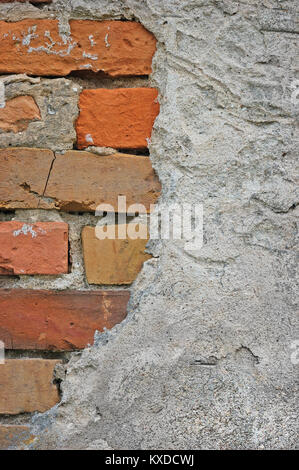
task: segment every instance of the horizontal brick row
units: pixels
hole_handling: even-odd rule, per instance
[[[150,205],[155,203],[160,193],[161,186],[148,157],[123,154],[100,156],[85,151],[69,151],[62,155],[54,155],[52,151],[40,149],[16,148],[0,149],[0,172],[2,176],[0,183],[0,209],[14,209],[18,208],[31,209],[59,209],[65,211],[95,211],[100,203],[111,204],[117,211],[118,195],[124,195],[127,199],[126,209],[132,204],[139,203],[144,205],[148,213],[150,209]]]
[[[7,359],[4,364],[0,365],[0,414],[6,414],[11,415],[30,412],[44,412],[56,404],[59,400],[59,394],[56,386],[53,382],[54,367],[61,361],[57,360],[33,359]]]
[[[49,76],[65,76],[76,70],[91,70],[95,72],[102,71],[111,76],[134,75],[146,75],[151,73],[151,64],[156,45],[156,41],[153,35],[137,22],[121,21],[107,21],[73,20],[69,21],[70,29],[70,35],[60,34],[58,20],[54,19],[28,19],[16,22],[10,22],[0,21],[1,40],[0,45],[0,73],[25,73],[30,75]]]
[[[9,222],[0,222],[0,274],[9,274],[13,275],[26,274],[60,274],[68,272],[68,224],[60,222],[41,222],[30,224],[17,221],[11,221]]]
[[[159,112],[158,91],[153,88],[121,88],[109,90],[105,89],[85,90],[81,93],[79,103],[80,113],[76,124],[78,148],[83,148],[92,145],[103,147],[122,148],[130,148],[135,149],[147,147],[151,134],[154,121]]]
[[[105,328],[110,329],[125,318],[130,292],[126,290],[100,291],[59,291],[16,289],[0,289],[0,338],[5,344],[5,349],[42,350],[63,351],[83,348],[93,343],[94,334],[96,330],[101,331]]]
[[[150,255],[145,253],[145,248],[148,238],[142,239],[132,239],[126,235],[127,225],[120,225],[116,226],[110,225],[107,230],[113,230],[117,237],[117,230],[123,230],[125,239],[98,239],[95,227],[85,226],[82,232],[82,237],[84,260],[87,280],[90,284],[117,285],[133,283],[142,267],[143,263],[151,257]]]

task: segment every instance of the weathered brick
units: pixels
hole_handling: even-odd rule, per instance
[[[117,211],[118,195],[125,195],[127,199],[127,207],[134,203],[139,203],[144,205],[147,211],[151,210],[150,205],[155,203],[160,193],[161,186],[148,157],[123,154],[100,156],[88,152],[78,151],[69,151],[62,155],[56,155],[56,159],[51,151],[35,149],[19,148],[0,150],[0,172],[2,176],[0,183],[0,208],[14,209],[19,208],[29,208],[60,209],[64,211],[94,211],[100,203],[112,204]],[[49,172],[49,179],[46,187]],[[50,173],[52,161],[53,165]]]
[[[0,222],[0,274],[59,274],[68,272],[68,224],[60,222],[39,222],[31,224],[15,221],[9,222]]]
[[[6,208],[10,209],[21,208],[27,209],[34,208],[51,208],[51,204],[41,199],[54,157],[53,151],[40,149],[16,148],[0,149],[0,208]]]
[[[64,76],[75,70],[91,70],[95,72],[102,71],[112,76],[131,75],[145,75],[151,73],[151,64],[156,45],[156,41],[153,35],[144,28],[140,23],[124,21],[106,21],[70,20],[70,36],[59,35],[58,20],[42,19],[27,19],[16,22],[10,22],[0,21],[1,38],[0,49],[0,73],[25,73],[33,75]]]
[[[149,158],[135,155],[119,154],[100,156],[87,152],[69,151],[62,155],[56,156],[44,196],[56,199],[55,207],[65,211],[94,211],[100,203],[111,204],[117,211],[118,195],[124,195],[127,199],[127,207],[134,203],[139,203],[144,205],[147,211],[151,210],[149,205],[155,203],[160,193],[160,183],[154,172]]]
[[[61,361],[57,360],[31,359],[7,359],[3,365],[0,365],[0,414],[16,414],[35,411],[44,412],[56,404],[59,400],[59,396],[57,388],[53,381],[54,367]]]
[[[81,93],[79,103],[80,113],[76,125],[78,144],[78,148],[83,148],[91,145],[116,148],[146,148],[150,138],[154,121],[159,112],[159,104],[157,100],[158,92],[155,88],[121,88],[117,89],[91,89],[85,90]]]
[[[15,449],[13,448],[22,449],[27,443],[28,445],[33,438],[30,432],[30,428],[28,426],[20,425],[0,425],[0,450]]]
[[[135,280],[145,261],[152,257],[145,253],[145,247],[148,239],[132,239],[128,237],[125,239],[106,239],[100,240],[96,235],[95,227],[85,226],[82,232],[82,236],[84,259],[87,280],[91,284],[101,284],[105,285],[122,284],[130,284]],[[120,228],[126,231],[127,225],[111,227],[116,230]]]
[[[110,329],[125,318],[127,305],[130,293],[126,290],[100,291],[59,291],[12,289],[0,289],[0,339],[4,342],[6,349],[66,350],[82,349],[93,342],[95,330],[101,331],[105,328]]]
[[[20,96],[9,100],[8,100],[3,108],[0,108],[0,128],[5,132],[9,132],[11,131],[15,133],[24,131],[28,126],[29,122],[37,120],[41,120],[40,112],[34,100],[31,96]]]

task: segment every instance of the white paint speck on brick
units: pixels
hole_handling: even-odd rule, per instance
[[[110,46],[108,39],[108,32],[105,36],[104,40],[105,40],[106,49],[107,48],[111,47]]]
[[[13,233],[13,236],[18,236],[22,234],[26,235],[31,234],[32,238],[36,238],[37,236],[37,232],[34,230],[32,225],[24,224],[21,229],[17,230],[16,229]]]
[[[91,134],[86,134],[85,137],[86,142],[91,143],[93,144],[94,142],[92,137]]]

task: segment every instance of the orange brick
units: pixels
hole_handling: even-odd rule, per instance
[[[26,73],[31,75],[64,76],[75,70],[91,70],[95,72],[102,71],[112,76],[133,75],[148,75],[151,71],[151,64],[156,45],[156,41],[153,35],[144,28],[140,23],[125,21],[104,21],[70,20],[70,36],[59,35],[58,20],[42,19],[27,19],[16,22],[10,22],[0,21],[1,40],[0,45],[0,73]]]
[[[94,284],[113,285],[130,284],[135,280],[145,261],[152,257],[145,253],[145,247],[148,239],[105,239],[101,240],[97,238],[95,227],[85,226],[82,232],[82,236],[84,259],[86,273],[87,279],[90,284]],[[121,226],[113,226],[115,229]],[[127,225],[121,227],[126,229]]]
[[[34,100],[31,96],[18,96],[18,97],[8,100],[3,108],[0,108],[0,129],[6,132],[21,132],[27,129],[29,122],[39,120],[41,120],[40,112],[38,107]]]
[[[150,212],[150,206],[155,203],[160,194],[161,185],[148,157],[115,153],[114,155],[100,156],[88,152],[78,151],[69,151],[62,155],[56,155],[55,161],[53,152],[47,150],[23,148],[0,149],[0,208],[10,209],[21,208],[27,209],[31,208],[58,209],[65,211],[95,211],[99,204],[110,204],[117,209],[119,195],[126,196],[128,206],[135,203],[144,204],[146,212]],[[52,162],[53,166],[50,173]]]
[[[54,154],[50,150],[23,148],[8,148],[6,149],[0,149],[0,208],[12,209],[19,208],[30,209],[41,208],[46,209],[52,207],[49,203],[41,199],[44,191],[52,163],[54,159]]]
[[[57,155],[48,182],[45,196],[56,201],[54,207],[66,211],[94,211],[99,204],[111,204],[117,212],[119,194],[126,196],[127,206],[136,203],[143,204],[149,213],[150,205],[155,203],[160,193],[161,186],[148,157],[115,153],[114,155],[100,156],[87,152],[69,151],[62,155]]]
[[[127,304],[130,296],[129,291],[124,290],[102,291],[58,291],[15,289],[0,289],[0,338],[4,343],[6,349],[65,350],[81,349],[93,343],[95,330],[101,331],[105,328],[110,329],[116,324],[121,322],[126,316]]]
[[[39,222],[32,224],[25,223],[17,221],[0,222],[0,274],[59,274],[68,272],[68,224],[60,222]]]
[[[19,449],[24,447],[34,437],[30,434],[30,430],[28,426],[18,425],[0,425],[0,450],[7,450],[8,448],[15,449]]]
[[[53,381],[54,366],[61,361],[55,360],[33,359],[7,359],[3,365],[0,365],[0,414],[11,414],[9,415],[36,411],[43,412],[54,406],[59,400],[59,396],[57,388]]]
[[[120,88],[118,89],[91,89],[85,90],[81,93],[79,103],[80,113],[76,125],[78,144],[78,148],[84,148],[92,145],[99,146],[117,148],[145,148],[149,145],[147,139],[150,139],[154,121],[159,112],[159,104],[157,100],[158,92],[155,88]]]

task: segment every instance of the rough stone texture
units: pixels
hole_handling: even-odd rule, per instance
[[[130,449],[141,448],[182,449],[297,448],[297,366],[291,362],[292,342],[298,339],[295,312],[295,264],[296,208],[294,169],[296,161],[295,118],[298,111],[298,101],[294,95],[294,79],[298,80],[296,68],[297,27],[295,1],[181,0],[70,0],[55,0],[49,10],[20,5],[18,9],[1,7],[2,16],[13,21],[23,16],[43,17],[56,12],[64,25],[67,18],[136,18],[158,38],[157,52],[154,58],[152,85],[159,89],[160,113],[155,125],[150,147],[151,159],[162,182],[163,192],[161,202],[177,202],[204,203],[204,247],[199,253],[187,252],[182,241],[164,241],[150,244],[154,259],[147,261],[133,288],[128,318],[109,334],[99,335],[94,346],[73,357],[63,384],[63,404],[32,420],[37,438],[35,448]],[[64,281],[59,280],[61,287],[81,282],[82,266],[77,255],[75,262],[81,266]],[[73,254],[78,246],[78,232],[71,215],[64,215],[72,222]],[[59,281],[23,279],[22,286],[35,283],[48,287]],[[56,213],[48,217],[65,217]]]
[[[11,3],[18,2],[22,3],[29,2],[34,4],[35,3],[51,3],[52,0],[0,0],[0,3]]]
[[[101,71],[112,76],[135,75],[148,75],[151,71],[151,64],[156,44],[154,36],[144,29],[142,25],[136,22],[108,21],[99,22],[74,20],[69,22],[69,34],[60,31],[58,20],[24,20],[19,22],[11,23],[0,21],[0,29],[2,33],[2,39],[0,45],[0,73],[26,73],[30,75],[53,76],[67,76],[71,71],[90,69],[95,72]]]
[[[103,147],[138,149],[139,148],[146,148],[151,135],[153,124],[159,112],[159,104],[157,100],[158,90],[151,88],[120,88],[112,90],[103,89],[89,90],[83,90],[80,96],[79,105],[80,110],[76,125],[78,144],[78,148],[83,148],[92,145]]]
[[[54,368],[60,361],[56,360],[36,359],[8,359],[1,365],[0,386],[0,413],[10,415],[36,411],[43,412],[51,408],[59,401],[59,397],[57,388],[53,381]]]
[[[130,284],[135,280],[145,261],[152,257],[144,252],[148,239],[132,239],[126,235],[127,225],[123,224],[116,226],[108,225],[107,230],[114,230],[117,235],[121,229],[125,239],[98,239],[97,228],[88,226],[83,229],[82,234],[83,252],[87,281],[91,284],[114,285]],[[142,230],[138,225],[136,231]],[[147,228],[145,225],[145,236],[147,232]]]
[[[23,448],[31,442],[33,438],[30,434],[30,430],[28,426],[16,425],[0,425],[0,450],[4,450],[16,448]]]
[[[0,289],[0,338],[5,344],[5,349],[66,351],[85,348],[88,344],[93,344],[94,332],[111,328],[125,318],[127,305],[129,298],[129,291],[125,290],[105,291],[75,291],[71,290],[63,291],[31,290],[23,289]]]
[[[68,272],[68,227],[66,223],[48,222],[40,222],[32,225],[17,221],[9,221],[7,222],[0,222],[0,274],[60,274]]]
[[[0,147],[4,148],[10,146],[49,148],[53,150],[62,151],[68,149],[72,149],[73,145],[76,140],[76,134],[74,128],[74,123],[78,114],[78,97],[81,90],[80,86],[67,79],[44,79],[29,77],[25,75],[9,75],[4,77],[0,77],[0,87],[3,82],[5,87],[4,96],[4,102],[0,103]],[[1,117],[6,111],[7,107],[11,108],[12,103],[16,104],[19,109],[20,99],[23,95],[30,96],[35,103],[40,113],[40,118],[29,122],[27,127],[20,127],[22,121],[18,124],[18,120],[25,118],[19,116],[20,108],[15,115],[17,131],[1,127]]]
[[[90,152],[69,151],[62,155],[57,155],[50,174],[44,196],[53,200],[51,207],[66,211],[95,211],[99,204],[110,204],[118,212],[118,195],[126,196],[126,207],[136,203],[143,204],[146,210],[150,212],[150,205],[155,203],[159,196],[161,187],[158,179],[153,170],[150,159],[146,157],[117,153],[113,155],[99,156]]]
[[[0,107],[0,128],[6,132],[12,131],[13,133],[20,132],[26,130],[30,121],[40,120],[41,119],[39,110],[34,100],[31,96],[21,96],[8,100],[3,108]]]

